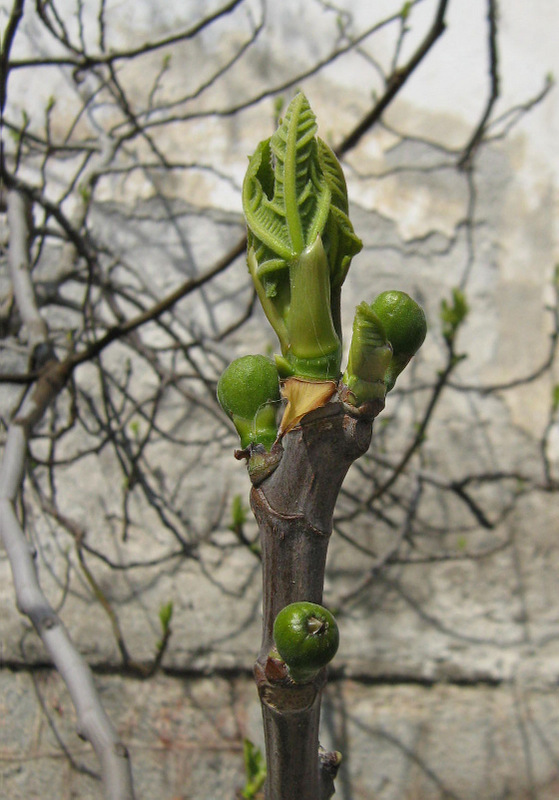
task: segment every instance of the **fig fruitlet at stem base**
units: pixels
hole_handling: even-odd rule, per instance
[[[273,630],[275,644],[278,652],[289,668],[291,676],[295,682],[306,682],[312,680],[316,673],[330,662],[336,654],[339,643],[339,633],[337,624],[332,614],[324,607],[314,603],[302,601],[293,603],[282,609],[276,617]]]
[[[393,387],[398,376],[419,349],[425,340],[427,329],[425,314],[422,308],[405,292],[394,290],[390,290],[382,293],[374,300],[370,307],[377,316],[382,324],[387,339],[392,347],[393,355],[385,376],[386,392],[390,391]]]
[[[220,405],[233,422],[240,437],[242,448],[246,448],[251,444],[262,444],[268,451],[273,444],[277,436],[276,408],[280,400],[279,380],[274,361],[261,355],[247,355],[234,360],[225,370],[219,379],[217,387],[217,395]]]

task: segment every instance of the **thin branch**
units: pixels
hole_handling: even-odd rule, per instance
[[[12,10],[3,37],[0,38],[0,119],[3,119],[3,115],[7,94],[7,84],[9,72],[8,64],[12,44],[19,24],[23,16],[24,0],[14,0]]]
[[[468,384],[449,381],[448,385],[457,391],[478,393],[482,395],[489,395],[505,391],[509,391],[520,386],[524,386],[534,382],[550,371],[555,361],[559,344],[559,275],[554,282],[555,299],[553,304],[546,309],[551,312],[553,328],[549,336],[548,352],[543,361],[530,372],[522,376],[498,383],[488,384]]]
[[[100,760],[107,800],[133,800],[134,795],[128,754],[100,701],[89,666],[77,651],[65,627],[50,605],[41,588],[38,578],[33,552],[26,538],[16,512],[16,504],[23,480],[28,442],[34,427],[42,418],[47,408],[65,384],[68,374],[67,368],[62,367],[56,371],[48,368],[33,388],[28,390],[15,417],[8,428],[3,459],[0,468],[0,533],[11,566],[18,609],[30,619],[66,685],[77,712],[78,722],[78,733],[92,744]],[[21,253],[29,238],[28,217],[21,199],[13,194],[10,199],[10,219],[15,225],[14,245],[17,253]],[[28,297],[31,286],[22,277],[13,285],[16,298],[21,304],[34,317],[36,306],[33,298]],[[35,344],[48,344],[45,325],[43,329],[44,340]]]
[[[87,766],[76,761],[71,751],[67,746],[57,727],[50,710],[41,690],[37,674],[31,671],[30,675],[34,688],[36,697],[49,726],[56,740],[58,745],[72,768],[78,772],[87,775],[97,781],[101,781],[101,776],[96,772],[88,768]]]
[[[191,27],[185,30],[152,42],[147,42],[138,47],[101,53],[97,55],[87,55],[84,51],[75,57],[61,57],[34,59],[17,59],[12,62],[13,69],[35,66],[72,66],[81,71],[104,65],[111,65],[120,60],[135,58],[178,43],[194,38],[204,29],[220,18],[233,12],[245,0],[231,0],[222,7],[202,19]],[[62,43],[71,50],[78,51],[65,39]],[[23,0],[18,1],[23,5]]]
[[[96,262],[93,246],[86,235],[82,235],[71,223],[61,209],[59,204],[47,199],[40,190],[20,180],[16,176],[6,169],[3,160],[0,164],[0,181],[9,189],[16,189],[44,209],[48,215],[55,219],[76,249],[77,253],[82,257],[91,268]]]
[[[9,426],[3,460],[0,470],[0,531],[12,570],[18,610],[29,617],[67,686],[77,713],[79,734],[91,742],[101,762],[107,798],[114,800],[133,800],[134,795],[128,754],[99,699],[89,667],[77,651],[68,633],[43,593],[38,580],[33,554],[16,514],[15,507],[23,476],[28,439],[33,427],[62,387],[64,382],[40,382],[26,395],[17,416]]]
[[[211,280],[230,266],[232,262],[246,250],[246,238],[242,238],[234,247],[207,272],[196,278],[187,280],[171,293],[145,311],[126,321],[111,327],[104,336],[80,352],[69,356],[67,360],[61,363],[70,371],[79,365],[94,359],[109,345],[129,334],[148,322],[157,320],[163,313],[169,310],[179,301]],[[34,371],[26,375],[20,374],[7,374],[0,376],[0,382],[5,382],[27,384],[36,380],[38,376]],[[56,365],[58,369],[63,365]]]
[[[118,617],[105,594],[86,563],[81,544],[82,535],[76,534],[75,548],[81,568],[96,600],[98,601],[108,617],[114,637],[121,655],[124,667],[128,667],[132,662],[132,660],[125,641]]]
[[[465,147],[462,155],[458,162],[458,168],[465,170],[470,169],[472,160],[483,139],[492,110],[499,96],[499,74],[498,69],[499,63],[497,42],[498,24],[498,9],[497,0],[488,0],[487,16],[489,28],[489,37],[488,41],[489,53],[490,92],[484,112],[469,142]]]
[[[166,116],[159,116],[155,119],[146,119],[143,125],[143,131],[148,128],[159,127],[173,123],[198,120],[214,117],[231,117],[283,92],[301,84],[305,80],[320,73],[323,69],[331,65],[338,59],[351,52],[362,42],[400,18],[400,11],[368,27],[348,43],[333,50],[324,57],[294,76],[289,76],[275,85],[269,86],[246,99],[225,107],[195,111],[191,113],[177,114]],[[121,134],[122,141],[133,136],[135,132],[128,130]],[[111,131],[114,135],[124,123],[120,122]],[[142,115],[138,115],[138,119],[142,122]]]
[[[152,321],[168,310],[187,295],[199,288],[229,267],[233,261],[245,251],[247,239],[243,238],[239,243],[228,252],[213,268],[203,275],[185,282],[174,291],[142,313],[124,323],[113,327],[100,339],[82,352],[69,357],[73,367],[97,357],[103,349],[115,340],[119,339],[135,330],[147,322]]]
[[[407,64],[393,72],[389,79],[385,92],[372,109],[345,139],[336,148],[337,155],[341,156],[357,145],[362,138],[380,118],[383,113],[430,50],[435,43],[445,30],[445,16],[448,0],[440,0],[432,25],[425,38],[410,59]]]
[[[15,190],[11,190],[8,194],[8,225],[10,232],[8,255],[8,262],[14,295],[17,299],[21,317],[27,329],[29,350],[32,354],[36,345],[47,342],[47,327],[39,312],[31,282],[30,274],[29,251],[30,231],[32,224],[32,217],[31,204],[25,195]]]

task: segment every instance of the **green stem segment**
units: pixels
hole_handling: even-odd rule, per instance
[[[338,379],[340,370],[342,347],[333,323],[330,306],[330,279],[328,262],[321,238],[318,235],[313,244],[307,248],[291,263],[289,272],[291,301],[286,320],[286,329],[288,344],[281,357],[276,356],[276,363],[282,378],[292,375],[319,380]]]

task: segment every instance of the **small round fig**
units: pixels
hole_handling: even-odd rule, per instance
[[[371,305],[371,309],[377,314],[383,326],[387,337],[391,344],[395,354],[404,353],[414,355],[425,339],[427,327],[424,310],[409,295],[404,292],[396,290],[388,290],[377,296]]]
[[[308,682],[334,658],[339,644],[339,633],[337,624],[332,614],[323,606],[309,602],[303,601],[290,604],[280,611],[274,623],[273,633],[277,650],[289,668],[290,675],[295,682]]]
[[[217,390],[218,401],[223,409],[233,421],[241,440],[241,445],[244,449],[250,444],[262,444],[268,451],[277,437],[276,409],[280,401],[280,393],[278,376],[274,361],[261,355],[247,355],[234,360],[224,371],[218,381]]]
[[[385,377],[386,388],[389,392],[393,387],[396,379],[424,342],[427,330],[426,316],[423,310],[407,293],[396,290],[390,290],[382,293],[374,300],[370,307],[377,316],[382,324],[384,331],[393,351],[393,356]]]

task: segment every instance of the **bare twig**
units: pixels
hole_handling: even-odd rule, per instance
[[[499,64],[497,40],[498,24],[497,26],[498,7],[497,0],[488,0],[487,14],[489,29],[488,43],[489,53],[490,92],[485,109],[479,122],[464,150],[458,162],[459,169],[470,169],[472,160],[484,136],[492,110],[499,96],[499,75],[498,68]]]
[[[439,0],[439,4],[431,27],[423,41],[406,64],[392,73],[389,79],[385,92],[363,119],[339,145],[336,149],[338,155],[343,155],[357,145],[360,140],[380,118],[388,106],[445,30],[445,17],[448,0]]]
[[[2,120],[4,112],[7,94],[7,84],[9,72],[8,64],[12,44],[19,24],[23,16],[24,0],[14,0],[8,23],[2,36],[0,36],[0,120]]]
[[[101,763],[106,796],[109,800],[133,800],[134,794],[128,753],[101,704],[90,669],[75,647],[65,627],[50,605],[40,586],[32,552],[17,515],[15,506],[23,478],[28,441],[34,427],[39,422],[47,408],[63,387],[69,372],[62,366],[57,371],[48,368],[34,386],[26,393],[16,416],[9,425],[3,459],[0,468],[0,532],[11,565],[17,604],[21,613],[28,616],[67,686],[78,716],[78,734],[92,743]],[[14,227],[10,245],[18,256],[13,259],[19,270],[14,290],[24,312],[35,322],[38,315],[30,284],[25,277],[25,251],[29,236],[25,204],[19,197],[10,195],[10,219]],[[46,325],[37,325],[35,347],[39,344],[39,334],[46,334]]]
[[[107,64],[111,65],[117,61],[126,60],[152,52],[195,37],[204,29],[217,20],[235,10],[245,0],[229,0],[229,1],[187,29],[151,42],[147,42],[135,48],[105,52],[96,55],[88,54],[70,45],[68,37],[64,36],[57,36],[65,46],[77,54],[73,56],[58,57],[47,59],[17,59],[13,61],[13,68],[22,68],[36,65],[43,66],[72,66],[81,71]],[[56,35],[53,27],[49,26],[52,33]],[[23,6],[23,0],[17,0]]]
[[[332,516],[338,493],[349,466],[367,450],[371,437],[371,419],[347,414],[339,403],[308,414],[285,438],[279,467],[259,485],[252,487],[251,505],[260,529],[262,548],[263,580],[263,624],[261,649],[254,671],[262,706],[267,757],[266,800],[282,800],[298,797],[302,800],[327,800],[333,793],[333,780],[340,762],[339,754],[329,753],[319,757],[318,742],[321,693],[325,680],[324,669],[309,683],[293,684],[277,678],[271,668],[269,655],[274,646],[273,625],[279,611],[290,603],[299,601],[322,602],[324,570],[329,539],[332,529]]]
[[[29,250],[30,230],[32,221],[31,216],[31,205],[25,195],[15,190],[10,190],[8,194],[8,224],[10,232],[8,259],[13,290],[18,303],[21,316],[27,330],[29,351],[33,353],[36,345],[47,342],[47,327],[38,310],[30,278]]]

